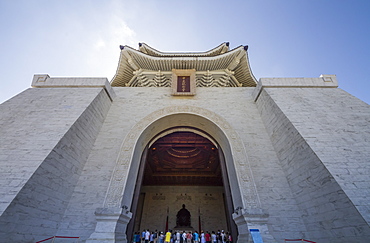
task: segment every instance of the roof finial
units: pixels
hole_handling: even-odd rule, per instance
[[[248,45],[245,45],[244,48],[245,51],[249,50],[248,49]]]
[[[226,42],[225,45],[229,47],[229,42]]]
[[[124,49],[124,46],[122,45],[119,46],[121,51],[122,50]]]

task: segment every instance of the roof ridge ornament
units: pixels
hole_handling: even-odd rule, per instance
[[[170,57],[178,57],[182,56],[186,57],[190,56],[209,57],[217,56],[224,53],[229,52],[229,42],[225,42],[214,48],[204,52],[163,52],[156,49],[152,47],[145,43],[141,42],[138,49],[141,52],[154,57],[162,57],[166,56]]]

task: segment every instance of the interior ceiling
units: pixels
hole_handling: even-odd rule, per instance
[[[143,185],[187,185],[222,186],[222,181],[220,165],[219,161],[218,150],[213,143],[206,138],[192,132],[175,132],[158,139],[149,149],[144,174]]]

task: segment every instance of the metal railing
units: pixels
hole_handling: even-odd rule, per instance
[[[308,240],[302,239],[285,239],[285,243],[286,242],[296,241],[297,243],[297,241],[302,242],[317,243],[316,242]]]
[[[53,243],[54,242],[56,238],[72,239],[77,239],[77,243],[79,241],[80,237],[76,237],[64,236],[54,236],[50,237],[46,239],[39,241],[35,242],[37,243],[46,242],[44,241],[52,240],[51,242]]]

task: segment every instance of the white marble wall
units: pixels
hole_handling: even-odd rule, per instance
[[[368,220],[369,215],[368,206],[364,206],[370,197],[368,189],[370,185],[369,176],[365,175],[369,168],[369,150],[364,148],[370,147],[369,139],[370,131],[368,124],[370,119],[370,106],[339,89],[315,88],[265,88],[258,99],[257,105],[261,113],[262,118],[270,136],[288,181],[302,214],[307,230],[305,234],[310,240],[328,242],[366,242],[370,237],[370,230]]]
[[[94,212],[96,208],[102,206],[113,169],[123,142],[131,128],[149,114],[163,108],[184,105],[204,108],[216,113],[230,123],[242,140],[240,146],[244,147],[249,157],[241,158],[244,162],[237,174],[244,176],[250,173],[250,168],[254,176],[262,209],[268,212],[270,216],[268,220],[271,232],[276,238],[281,240],[288,236],[293,237],[301,236],[305,229],[292,193],[289,189],[289,186],[269,138],[252,97],[253,88],[197,88],[197,94],[193,97],[174,97],[170,95],[170,88],[128,88],[118,87],[113,89],[117,95],[112,105],[100,132],[72,197],[62,225],[59,229],[59,234],[78,235],[87,238],[94,229]],[[247,208],[251,202],[248,201],[249,195],[243,195]],[[86,205],[81,202],[87,199],[90,203]],[[288,229],[282,225],[295,225]],[[183,125],[191,124],[184,120]],[[242,188],[244,179],[240,178]],[[251,168],[247,167],[247,163],[252,164]],[[134,163],[139,163],[135,159]]]
[[[45,88],[43,89],[29,89],[12,99],[4,103],[1,107],[1,148],[1,191],[2,213],[0,219],[0,242],[34,242],[55,235],[73,191],[104,118],[111,102],[104,90],[100,88],[68,89],[64,88],[52,89]]]
[[[113,180],[121,182],[128,194],[118,199],[117,204],[122,200],[128,206],[135,181],[135,172],[142,155],[132,147],[127,147],[125,142],[146,131],[146,135],[133,146],[144,148],[144,141],[150,139],[148,130],[159,131],[159,127],[171,127],[173,121],[178,125],[191,125],[196,123],[222,144],[227,144],[230,140],[231,147],[224,150],[232,186],[232,194],[238,197],[236,207],[243,207],[247,213],[258,208],[267,215],[267,230],[274,239],[266,238],[265,242],[282,242],[284,238],[305,238],[326,242],[365,242],[369,238],[369,162],[369,106],[339,89],[334,88],[336,80],[326,78],[293,81],[294,85],[289,85],[290,79],[284,79],[283,85],[277,88],[270,84],[253,88],[197,88],[195,97],[171,96],[171,88],[111,87],[100,79],[93,82],[94,88],[82,87],[77,79],[70,80],[74,88],[61,88],[58,80],[45,76],[52,88],[47,87],[30,89],[0,105],[0,160],[1,164],[0,191],[0,237],[12,237],[13,242],[23,242],[53,235],[80,236],[83,242],[94,232],[96,224],[95,210],[105,206],[108,196],[107,191]],[[182,107],[191,107],[201,112],[187,116],[179,116],[156,123],[153,114],[173,113],[177,110],[187,113]],[[143,220],[152,230],[152,218],[145,214]],[[119,156],[137,152],[132,161]],[[315,88],[315,81],[327,85],[333,88]],[[296,88],[297,83],[312,83],[311,87]],[[192,210],[196,208],[196,204],[189,204]],[[209,119],[212,123],[212,129],[207,125]],[[154,120],[142,122],[149,117]],[[118,177],[130,173],[134,173],[125,177]],[[228,129],[229,133],[219,134]],[[117,171],[117,166],[124,171]]]

